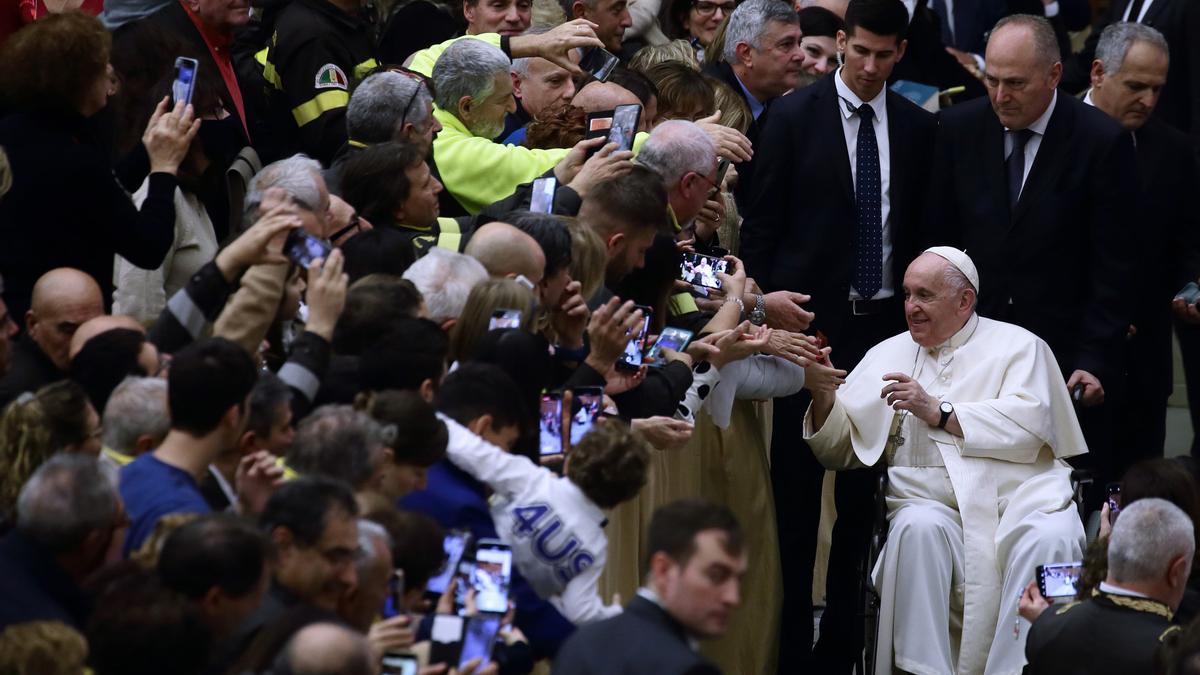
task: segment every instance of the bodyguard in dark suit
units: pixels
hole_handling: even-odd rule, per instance
[[[1116,120],[1134,138],[1142,192],[1136,241],[1141,244],[1143,258],[1138,261],[1137,286],[1132,321],[1136,331],[1127,342],[1126,395],[1121,403],[1117,446],[1126,449],[1114,468],[1118,474],[1140,459],[1164,455],[1167,399],[1172,389],[1171,300],[1187,283],[1200,277],[1200,214],[1191,203],[1198,187],[1194,153],[1188,136],[1151,116],[1168,75],[1169,49],[1163,35],[1151,27],[1133,22],[1118,22],[1106,28],[1099,42],[1092,70],[1092,86],[1083,99]],[[1186,364],[1193,367],[1189,385],[1200,389],[1200,373],[1195,373],[1199,353],[1194,323],[1200,323],[1200,310],[1180,300],[1175,303],[1175,315],[1191,325],[1181,326],[1180,336]],[[1200,390],[1192,398],[1200,406]],[[1200,429],[1200,419],[1194,418],[1194,426]]]
[[[643,565],[644,585],[620,615],[582,627],[560,648],[552,671],[557,675],[718,675],[720,671],[697,652],[698,640],[718,638],[725,633],[732,611],[740,604],[739,585],[747,566],[741,527],[728,507],[698,500],[682,500],[660,507],[652,516],[647,537],[647,558]]]
[[[777,101],[756,149],[757,177],[742,228],[741,255],[749,274],[766,290],[782,289],[809,293],[816,318],[811,328],[827,337],[836,366],[851,369],[871,346],[903,330],[902,273],[917,253],[919,215],[927,186],[925,166],[933,149],[935,118],[884,86],[893,66],[904,55],[908,14],[900,0],[850,0],[839,44],[846,64],[832,75]],[[811,629],[811,587],[823,470],[802,438],[800,421],[811,399],[804,393],[776,401],[771,455],[782,564],[785,574],[781,664],[796,665],[806,660]],[[815,653],[820,673],[848,672],[856,651],[859,567],[870,531],[874,488],[872,472],[839,472],[836,490],[837,510],[821,634]]]
[[[1091,453],[1086,459],[1099,474],[1097,485],[1110,475],[1111,410],[1102,407],[1106,389],[1116,390],[1122,378],[1122,352],[1131,317],[1133,252],[1137,252],[1136,209],[1138,182],[1131,136],[1109,117],[1074,98],[1056,92],[1062,69],[1052,28],[1043,17],[1016,15],[1001,20],[992,32],[987,51],[989,97],[952,107],[941,116],[928,213],[940,243],[952,244],[971,252],[984,283],[980,290],[978,310],[981,315],[1018,324],[1049,342],[1073,392],[1078,384],[1082,405],[1093,410],[1080,414]]]
[[[1164,35],[1170,46],[1170,65],[1167,82],[1156,110],[1156,115],[1176,128],[1195,137],[1200,134],[1200,4],[1193,0],[1113,0],[1108,11],[1095,25],[1083,49],[1064,63],[1063,88],[1072,93],[1081,91],[1089,86],[1091,65],[1096,56],[1098,43],[1104,27],[1120,21],[1138,22],[1156,29]]]
[[[727,25],[724,60],[711,66],[706,73],[720,79],[744,99],[753,118],[746,135],[757,150],[760,131],[765,123],[769,109],[777,98],[798,85],[803,61],[799,16],[788,5],[777,0],[750,0],[738,6],[729,17]],[[737,165],[738,180],[735,196],[744,203],[753,183],[755,165],[753,159]]]

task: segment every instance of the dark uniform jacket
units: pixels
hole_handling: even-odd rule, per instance
[[[1051,606],[1033,624],[1027,636],[1025,675],[1153,675],[1155,651],[1166,636],[1180,629],[1170,624],[1172,613],[1166,605],[1155,600],[1104,593],[1095,590],[1093,597],[1061,606]]]
[[[296,149],[309,155],[328,165],[347,139],[345,116],[351,90],[378,65],[374,57],[374,27],[364,19],[347,14],[326,0],[294,0],[281,10],[276,20],[274,32],[265,50],[256,55],[263,67],[263,77],[270,88],[269,107],[272,120],[295,131]]]

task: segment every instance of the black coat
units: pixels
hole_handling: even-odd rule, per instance
[[[705,73],[724,82],[746,103],[747,109],[752,108],[731,66],[723,61],[706,68]],[[745,203],[751,192],[756,159],[752,158],[750,161],[742,162],[736,165],[738,179],[735,191],[735,196],[740,203]],[[759,150],[759,137],[762,129],[765,124],[772,105],[778,98],[762,102],[764,108],[757,119],[751,118],[749,128],[745,134],[755,150]]]
[[[0,410],[5,407],[24,392],[35,392],[42,387],[66,378],[68,373],[60,371],[51,360],[33,340],[29,337],[28,333],[24,333],[13,342],[9,370],[0,379]]]
[[[834,79],[836,73],[776,101],[756,149],[757,175],[741,231],[741,256],[748,272],[765,291],[792,290],[812,295],[808,308],[817,314],[813,326],[832,338],[843,320],[853,277],[856,243],[854,188]],[[899,295],[906,266],[915,257],[922,206],[927,188],[927,168],[936,130],[936,118],[890,90],[886,95],[890,152],[890,215],[893,251],[892,284]]]
[[[1150,675],[1154,673],[1154,654],[1164,636],[1179,628],[1172,628],[1166,615],[1167,605],[1146,599],[1112,596],[1102,593],[1084,601],[1050,606],[1032,625],[1027,636],[1025,675]]]
[[[92,608],[92,599],[83,592],[55,560],[51,552],[22,532],[13,530],[0,540],[0,595],[4,600],[0,604],[0,631],[11,625],[35,621],[56,621],[82,631]]]
[[[1184,285],[1200,277],[1200,214],[1191,202],[1200,191],[1200,181],[1190,138],[1156,118],[1151,118],[1136,134],[1136,152],[1142,190],[1137,230],[1144,257],[1139,262],[1137,274],[1138,287],[1132,323],[1138,328],[1134,348],[1130,349],[1131,362],[1128,369],[1140,371],[1139,378],[1165,397],[1172,390],[1171,300]]]
[[[927,212],[936,243],[963,247],[977,266],[981,282],[978,309],[982,315],[1017,323],[1048,342],[1065,374],[1081,368],[1102,379],[1119,373],[1119,355],[1131,317],[1133,263],[1137,252],[1134,234],[1138,179],[1130,135],[1104,113],[1073,98],[1060,94],[1015,210],[1010,209],[1004,150],[1004,130],[986,98],[968,102],[942,112]]]
[[[581,627],[562,646],[554,662],[553,673],[567,675],[717,675],[721,671],[690,648],[684,628],[663,609],[653,602],[639,596],[627,603],[623,614]]]
[[[1200,135],[1200,4],[1193,0],[1154,0],[1141,22],[1160,31],[1169,43],[1170,63],[1166,85],[1163,90],[1155,112],[1156,116],[1179,129],[1194,136]],[[1090,70],[1100,36],[1105,27],[1122,19],[1130,0],[1113,0],[1107,13],[1094,25],[1091,33],[1082,50],[1064,61],[1062,88],[1073,93],[1082,91],[1090,85]]]
[[[36,113],[17,113],[0,120],[0,146],[4,147],[12,168],[13,188],[0,202],[0,274],[4,279],[4,299],[14,320],[21,322],[28,307],[34,283],[44,273],[56,267],[72,267],[90,274],[100,286],[107,306],[112,304],[114,254],[120,254],[134,264],[147,269],[157,269],[174,240],[175,213],[173,198],[177,182],[173,174],[151,173],[148,193],[140,211],[114,176],[107,152],[95,137],[89,122],[80,116]]]

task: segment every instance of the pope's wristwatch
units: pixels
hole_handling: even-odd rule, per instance
[[[944,429],[950,417],[954,411],[953,405],[948,402],[944,401],[940,404],[939,408],[941,415],[938,423],[937,428]]]
[[[756,294],[756,301],[754,309],[749,314],[748,319],[753,325],[760,326],[764,324],[766,319],[765,300],[764,295],[760,294]]]

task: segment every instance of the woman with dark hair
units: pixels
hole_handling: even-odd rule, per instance
[[[542,390],[551,387],[552,364],[547,341],[542,336],[515,329],[489,331],[477,341],[472,361],[496,365],[510,376],[521,392],[521,404],[524,418],[521,427],[521,433],[514,447],[513,453],[524,455],[536,463],[540,457],[538,446],[538,415]]]
[[[659,15],[659,24],[664,34],[670,39],[680,39],[687,40],[695,52],[698,62],[704,62],[707,49],[711,46],[719,29],[739,3],[734,0],[666,0],[661,7]]]
[[[72,267],[88,273],[101,285],[106,301],[111,299],[115,253],[148,270],[160,265],[174,238],[176,173],[199,126],[190,107],[178,104],[169,112],[167,98],[160,101],[142,138],[151,164],[147,197],[139,210],[113,175],[107,142],[100,137],[90,119],[103,109],[115,88],[110,58],[111,38],[98,19],[75,11],[48,17],[17,32],[0,49],[0,109],[14,112],[0,121],[0,143],[8,155],[14,179],[12,189],[0,203],[0,235],[7,244],[0,251],[0,267],[5,273],[4,298],[13,316],[22,317],[28,307],[34,283],[41,274],[56,267]]]
[[[113,328],[88,339],[71,360],[70,376],[83,387],[96,410],[102,413],[112,392],[128,376],[155,376],[159,369],[159,354],[154,344],[149,342],[144,332],[128,328]]]

